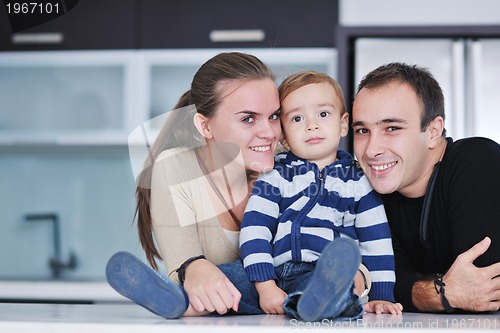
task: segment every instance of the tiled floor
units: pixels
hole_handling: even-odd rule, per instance
[[[491,329],[500,330],[500,312],[488,314],[458,315],[445,315],[406,313],[399,316],[366,314],[362,319],[355,322],[335,322],[325,321],[314,323],[309,323],[293,320],[284,316],[241,316],[186,318],[182,318],[178,320],[167,320],[157,316],[137,305],[128,303],[112,304],[79,305],[57,304],[24,304],[0,303],[0,332],[18,333],[29,332],[49,332],[60,333],[76,332],[111,333],[118,332],[122,333],[133,332],[147,333],[152,332],[172,333],[177,332],[248,332],[257,333],[290,331],[298,329],[340,329],[347,331],[362,329],[413,329],[412,332],[426,332],[447,330],[472,331]]]

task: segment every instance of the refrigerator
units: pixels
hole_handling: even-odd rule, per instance
[[[367,37],[356,39],[354,57],[354,81],[356,86],[367,73],[378,66],[395,61],[418,65],[429,69],[442,87],[445,98],[445,105],[446,115],[445,126],[449,135],[455,139],[473,136],[481,136],[490,138],[500,143],[500,132],[498,128],[500,121],[500,60],[500,39],[490,38],[479,39],[465,38],[377,38]]]

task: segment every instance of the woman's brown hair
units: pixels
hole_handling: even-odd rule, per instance
[[[196,111],[207,118],[213,118],[223,97],[219,88],[222,82],[232,80],[246,81],[268,79],[276,80],[272,71],[256,57],[248,54],[237,52],[227,52],[216,55],[201,66],[193,78],[190,90],[182,95],[174,109],[182,108],[182,112],[176,112],[168,117],[152,147],[143,169],[138,178],[136,190],[136,199],[137,203],[134,216],[137,223],[139,238],[147,259],[152,268],[158,270],[156,259],[161,260],[161,256],[155,244],[152,229],[152,219],[150,210],[151,188],[151,179],[154,162],[160,153],[167,149],[184,146],[192,147],[203,138],[193,137],[193,133],[198,134],[193,122],[193,116]]]

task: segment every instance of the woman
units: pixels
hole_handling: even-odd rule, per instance
[[[117,291],[152,311],[167,318],[201,315],[213,312],[224,314],[231,309],[240,314],[263,314],[258,305],[258,296],[239,261],[238,240],[241,219],[254,181],[259,174],[272,169],[274,162],[274,152],[281,136],[278,92],[271,70],[255,57],[247,54],[232,52],[218,54],[203,64],[193,78],[191,90],[182,97],[178,106],[194,104],[197,108],[184,108],[170,116],[154,145],[139,180],[136,192],[137,200],[136,214],[140,239],[150,265],[157,270],[156,259],[164,259],[170,280],[160,277],[130,254],[121,252],[111,258],[106,271],[108,281]]]

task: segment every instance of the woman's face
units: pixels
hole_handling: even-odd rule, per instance
[[[219,93],[222,98],[213,118],[208,120],[208,126],[211,136],[208,140],[220,143],[229,143],[237,145],[241,153],[246,170],[262,173],[271,170],[274,165],[274,155],[275,149],[281,137],[281,129],[279,117],[280,104],[277,87],[272,79],[259,79],[244,82],[232,80],[221,83],[219,87]]]

